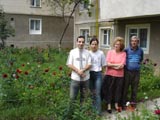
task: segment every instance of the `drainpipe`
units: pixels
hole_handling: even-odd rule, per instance
[[[95,26],[96,32],[95,30],[97,38],[99,37],[99,21],[98,23],[99,15],[99,0],[96,0],[96,4],[94,5],[96,5],[95,9],[96,7],[95,14],[96,12],[95,17],[96,23],[95,21]]]

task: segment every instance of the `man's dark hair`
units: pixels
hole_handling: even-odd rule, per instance
[[[85,37],[83,36],[78,36],[77,38],[77,42],[79,38],[83,38],[85,41]]]

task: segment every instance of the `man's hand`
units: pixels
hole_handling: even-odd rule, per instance
[[[83,70],[78,70],[77,72],[79,75],[80,76],[83,78],[86,77],[85,71],[82,69]]]

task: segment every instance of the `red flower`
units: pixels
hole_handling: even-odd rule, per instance
[[[148,57],[147,59],[145,59],[146,62],[150,62],[149,61]]]
[[[17,75],[14,77],[17,79],[20,77]]]
[[[9,76],[7,74],[3,74],[3,78],[7,78]]]
[[[61,65],[59,68],[59,70],[62,70],[63,69]]]
[[[28,71],[25,71],[24,74],[27,75],[28,75]]]
[[[26,65],[22,64],[23,67]]]
[[[48,72],[49,71],[49,67],[48,69],[45,69],[45,72]]]
[[[21,73],[23,71],[19,69],[16,70],[17,73]]]
[[[56,75],[56,72],[51,73],[54,75]]]
[[[153,112],[158,115],[160,115],[160,109],[156,110]]]
[[[154,63],[154,66],[157,66],[157,63]]]

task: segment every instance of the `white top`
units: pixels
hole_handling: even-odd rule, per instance
[[[92,59],[92,65],[90,70],[92,71],[99,72],[97,71],[102,71],[102,67],[105,66],[106,66],[107,63],[106,62],[105,56],[103,52],[104,51],[98,50],[95,52],[89,51]]]
[[[76,49],[72,49],[69,54],[67,62],[67,65],[74,65],[76,68],[80,69],[80,61],[79,50],[80,52],[79,48],[74,48]],[[87,65],[91,65],[91,57],[88,50],[84,49],[82,51],[82,69]],[[88,69],[86,72],[85,70],[86,78],[85,76],[82,80],[80,77],[76,72],[72,71],[71,75],[71,79],[78,81],[82,81],[80,80],[84,81],[88,80],[90,76],[89,71]]]

